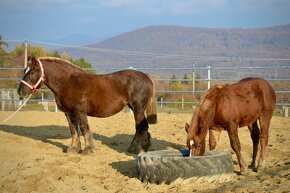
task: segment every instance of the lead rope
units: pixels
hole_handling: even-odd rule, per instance
[[[29,96],[17,110],[6,119],[3,121],[2,120],[2,124],[4,124],[9,120],[22,108],[23,108],[23,107],[31,97],[32,95],[31,93]]]

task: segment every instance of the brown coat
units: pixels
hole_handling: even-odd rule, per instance
[[[270,122],[275,106],[276,98],[274,90],[268,82],[261,78],[246,78],[234,84],[219,86],[215,86],[205,93],[192,118],[190,125],[186,124],[187,136],[187,144],[191,151],[191,155],[203,155],[205,148],[205,138],[208,130],[210,129],[210,149],[214,149],[216,145],[216,139],[213,130],[220,130],[224,129],[228,131],[232,147],[237,154],[240,159],[241,158],[240,151],[240,144],[237,133],[237,128],[239,127],[248,126],[253,140],[255,150],[253,158],[255,159],[257,146],[260,138],[261,142],[261,157],[260,162],[264,161],[264,152],[268,142],[268,131]],[[243,160],[239,159],[241,168],[245,170]],[[257,124],[258,119],[260,122],[260,131]],[[195,143],[192,145],[191,139]]]

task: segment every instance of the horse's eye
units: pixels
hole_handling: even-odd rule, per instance
[[[199,144],[195,147],[200,148],[202,146]]]

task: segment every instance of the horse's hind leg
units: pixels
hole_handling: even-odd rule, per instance
[[[260,133],[259,137],[260,139],[260,148],[261,146],[260,152],[260,156],[257,169],[258,172],[264,170],[265,166],[266,158],[266,150],[268,143],[268,135],[270,123],[271,117],[271,115],[268,115],[264,113],[262,113],[262,114],[259,121],[260,121]]]
[[[145,109],[146,108],[139,108],[135,106],[131,106],[132,109],[134,113],[135,122],[136,132],[133,140],[130,145],[128,149],[128,152],[137,154],[138,153],[148,150],[151,144],[150,139],[151,137],[149,131],[148,133],[148,128],[149,128],[147,120],[144,113]]]
[[[253,144],[253,151],[252,162],[250,166],[248,166],[254,170],[256,169],[256,161],[258,149],[259,142],[259,138],[260,132],[259,128],[257,124],[257,121],[255,122],[251,125],[248,126],[249,130],[250,131]]]
[[[76,117],[72,116],[74,115],[65,114],[68,121],[70,131],[72,138],[72,142],[70,146],[68,147],[67,152],[78,153],[82,152],[81,151],[81,145],[79,137],[80,135],[78,128],[78,125]]]
[[[93,141],[91,131],[90,133],[87,117],[87,115],[83,113],[79,113],[78,116],[78,123],[85,140],[85,147],[82,153],[85,154],[93,153],[95,148]]]

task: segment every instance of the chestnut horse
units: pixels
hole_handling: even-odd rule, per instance
[[[205,93],[201,101],[197,107],[190,124],[186,123],[185,128],[187,132],[187,145],[190,151],[191,156],[200,156],[204,154],[205,150],[205,138],[209,129],[209,149],[212,150],[216,148],[216,144],[222,129],[227,130],[231,146],[237,156],[239,163],[241,174],[247,173],[247,169],[246,164],[241,154],[241,148],[237,129],[240,127],[248,126],[251,136],[253,144],[253,151],[252,162],[250,167],[257,171],[265,169],[266,149],[268,142],[268,133],[270,122],[275,106],[276,98],[274,90],[270,84],[265,80],[261,78],[245,78],[234,84],[219,86],[215,86]],[[256,160],[259,142],[260,140],[260,157],[258,162],[258,166],[256,169]],[[257,123],[258,119],[260,124],[260,129]]]
[[[148,123],[144,113],[147,107],[151,105],[154,112],[146,117],[150,116],[151,123],[157,123],[156,109],[154,105],[154,84],[147,74],[133,70],[125,70],[103,75],[97,75],[88,73],[76,66],[66,61],[55,58],[40,58],[30,57],[23,79],[19,85],[18,92],[19,96],[25,96],[35,91],[44,84],[54,93],[57,106],[60,110],[64,112],[68,122],[72,138],[72,143],[66,151],[86,154],[94,151],[94,144],[88,123],[87,116],[100,117],[106,117],[111,116],[119,112],[127,105],[131,108],[134,114],[136,132],[134,138],[127,150],[132,153],[137,153],[148,150],[150,146],[150,136]],[[80,135],[79,128],[85,140],[85,149],[81,151]]]

